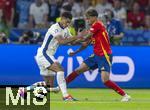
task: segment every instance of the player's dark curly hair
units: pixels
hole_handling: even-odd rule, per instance
[[[85,13],[86,16],[95,17],[93,16],[98,17],[98,12],[94,9],[88,9]]]
[[[70,12],[66,11],[67,12],[63,12],[61,15],[61,17],[63,17],[67,18],[72,19],[72,14]]]

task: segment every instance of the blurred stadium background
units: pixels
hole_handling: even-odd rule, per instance
[[[111,91],[112,90],[102,89],[106,87],[100,82],[100,76],[96,70],[87,72],[83,74],[74,81],[68,85],[70,92],[81,101],[74,103],[68,103],[62,102],[60,94],[51,94],[51,102],[50,106],[51,110],[80,110],[84,109],[89,110],[97,110],[101,108],[104,110],[149,110],[150,106],[150,89],[150,68],[149,70],[150,62],[150,0],[0,0],[0,87],[11,86],[24,86],[32,84],[43,79],[41,77],[39,74],[39,70],[35,62],[34,58],[37,49],[42,42],[45,33],[50,25],[54,23],[59,21],[59,15],[64,11],[70,11],[73,15],[72,24],[69,29],[73,35],[77,35],[77,30],[85,28],[89,26],[86,24],[83,16],[86,9],[90,8],[94,8],[98,11],[99,15],[99,19],[101,19],[107,27],[110,21],[107,21],[106,15],[105,11],[109,9],[113,12],[113,19],[117,19],[121,24],[122,31],[116,34],[124,33],[120,40],[119,38],[119,43],[112,43],[113,55],[114,55],[112,72],[111,73],[111,80],[117,82],[121,87],[126,88],[131,95],[133,99],[129,104],[125,103],[125,104],[120,103],[120,97]],[[73,57],[69,57],[68,52],[72,51],[78,48],[80,46],[67,46],[63,45],[57,50],[56,56],[65,69],[65,75],[67,75],[73,71],[83,60],[92,53],[92,48],[90,45],[87,49]],[[110,33],[117,30],[108,30],[110,36],[114,37],[116,32]],[[5,94],[4,89],[1,89],[3,95]],[[0,102],[4,104],[5,100]],[[81,88],[79,89],[73,89],[75,88]]]

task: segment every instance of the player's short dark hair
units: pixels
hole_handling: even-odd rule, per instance
[[[111,18],[114,18],[114,12],[112,10],[108,9],[105,10],[106,14],[105,15],[107,18],[108,14],[107,12],[110,12]]]
[[[65,11],[67,12],[63,12],[61,15],[61,17],[63,17],[67,18],[72,19],[72,15],[71,12]]]
[[[98,17],[98,12],[94,9],[88,9],[85,14],[87,16],[94,17]]]

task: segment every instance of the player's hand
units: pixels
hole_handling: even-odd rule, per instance
[[[79,28],[77,34],[81,36],[84,36],[89,32],[85,29],[83,29]]]
[[[82,31],[80,27],[77,32],[78,37],[79,36],[82,36]]]
[[[87,34],[87,30],[81,30],[80,27],[77,33],[78,38],[81,39],[85,39],[85,35]]]
[[[70,51],[69,56],[74,56],[75,54],[75,52],[71,52]]]
[[[77,35],[78,39],[83,40],[85,38],[82,36],[78,36]]]

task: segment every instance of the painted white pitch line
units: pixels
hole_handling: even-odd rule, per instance
[[[83,104],[87,103],[85,104],[90,103],[94,104],[99,103],[150,103],[150,102],[144,101],[146,102],[131,102],[133,101],[125,102],[88,102],[90,101],[86,102],[69,102],[65,101],[67,102],[57,101],[52,101],[54,102],[50,102],[50,104],[57,103],[57,104],[68,103],[74,103]]]

